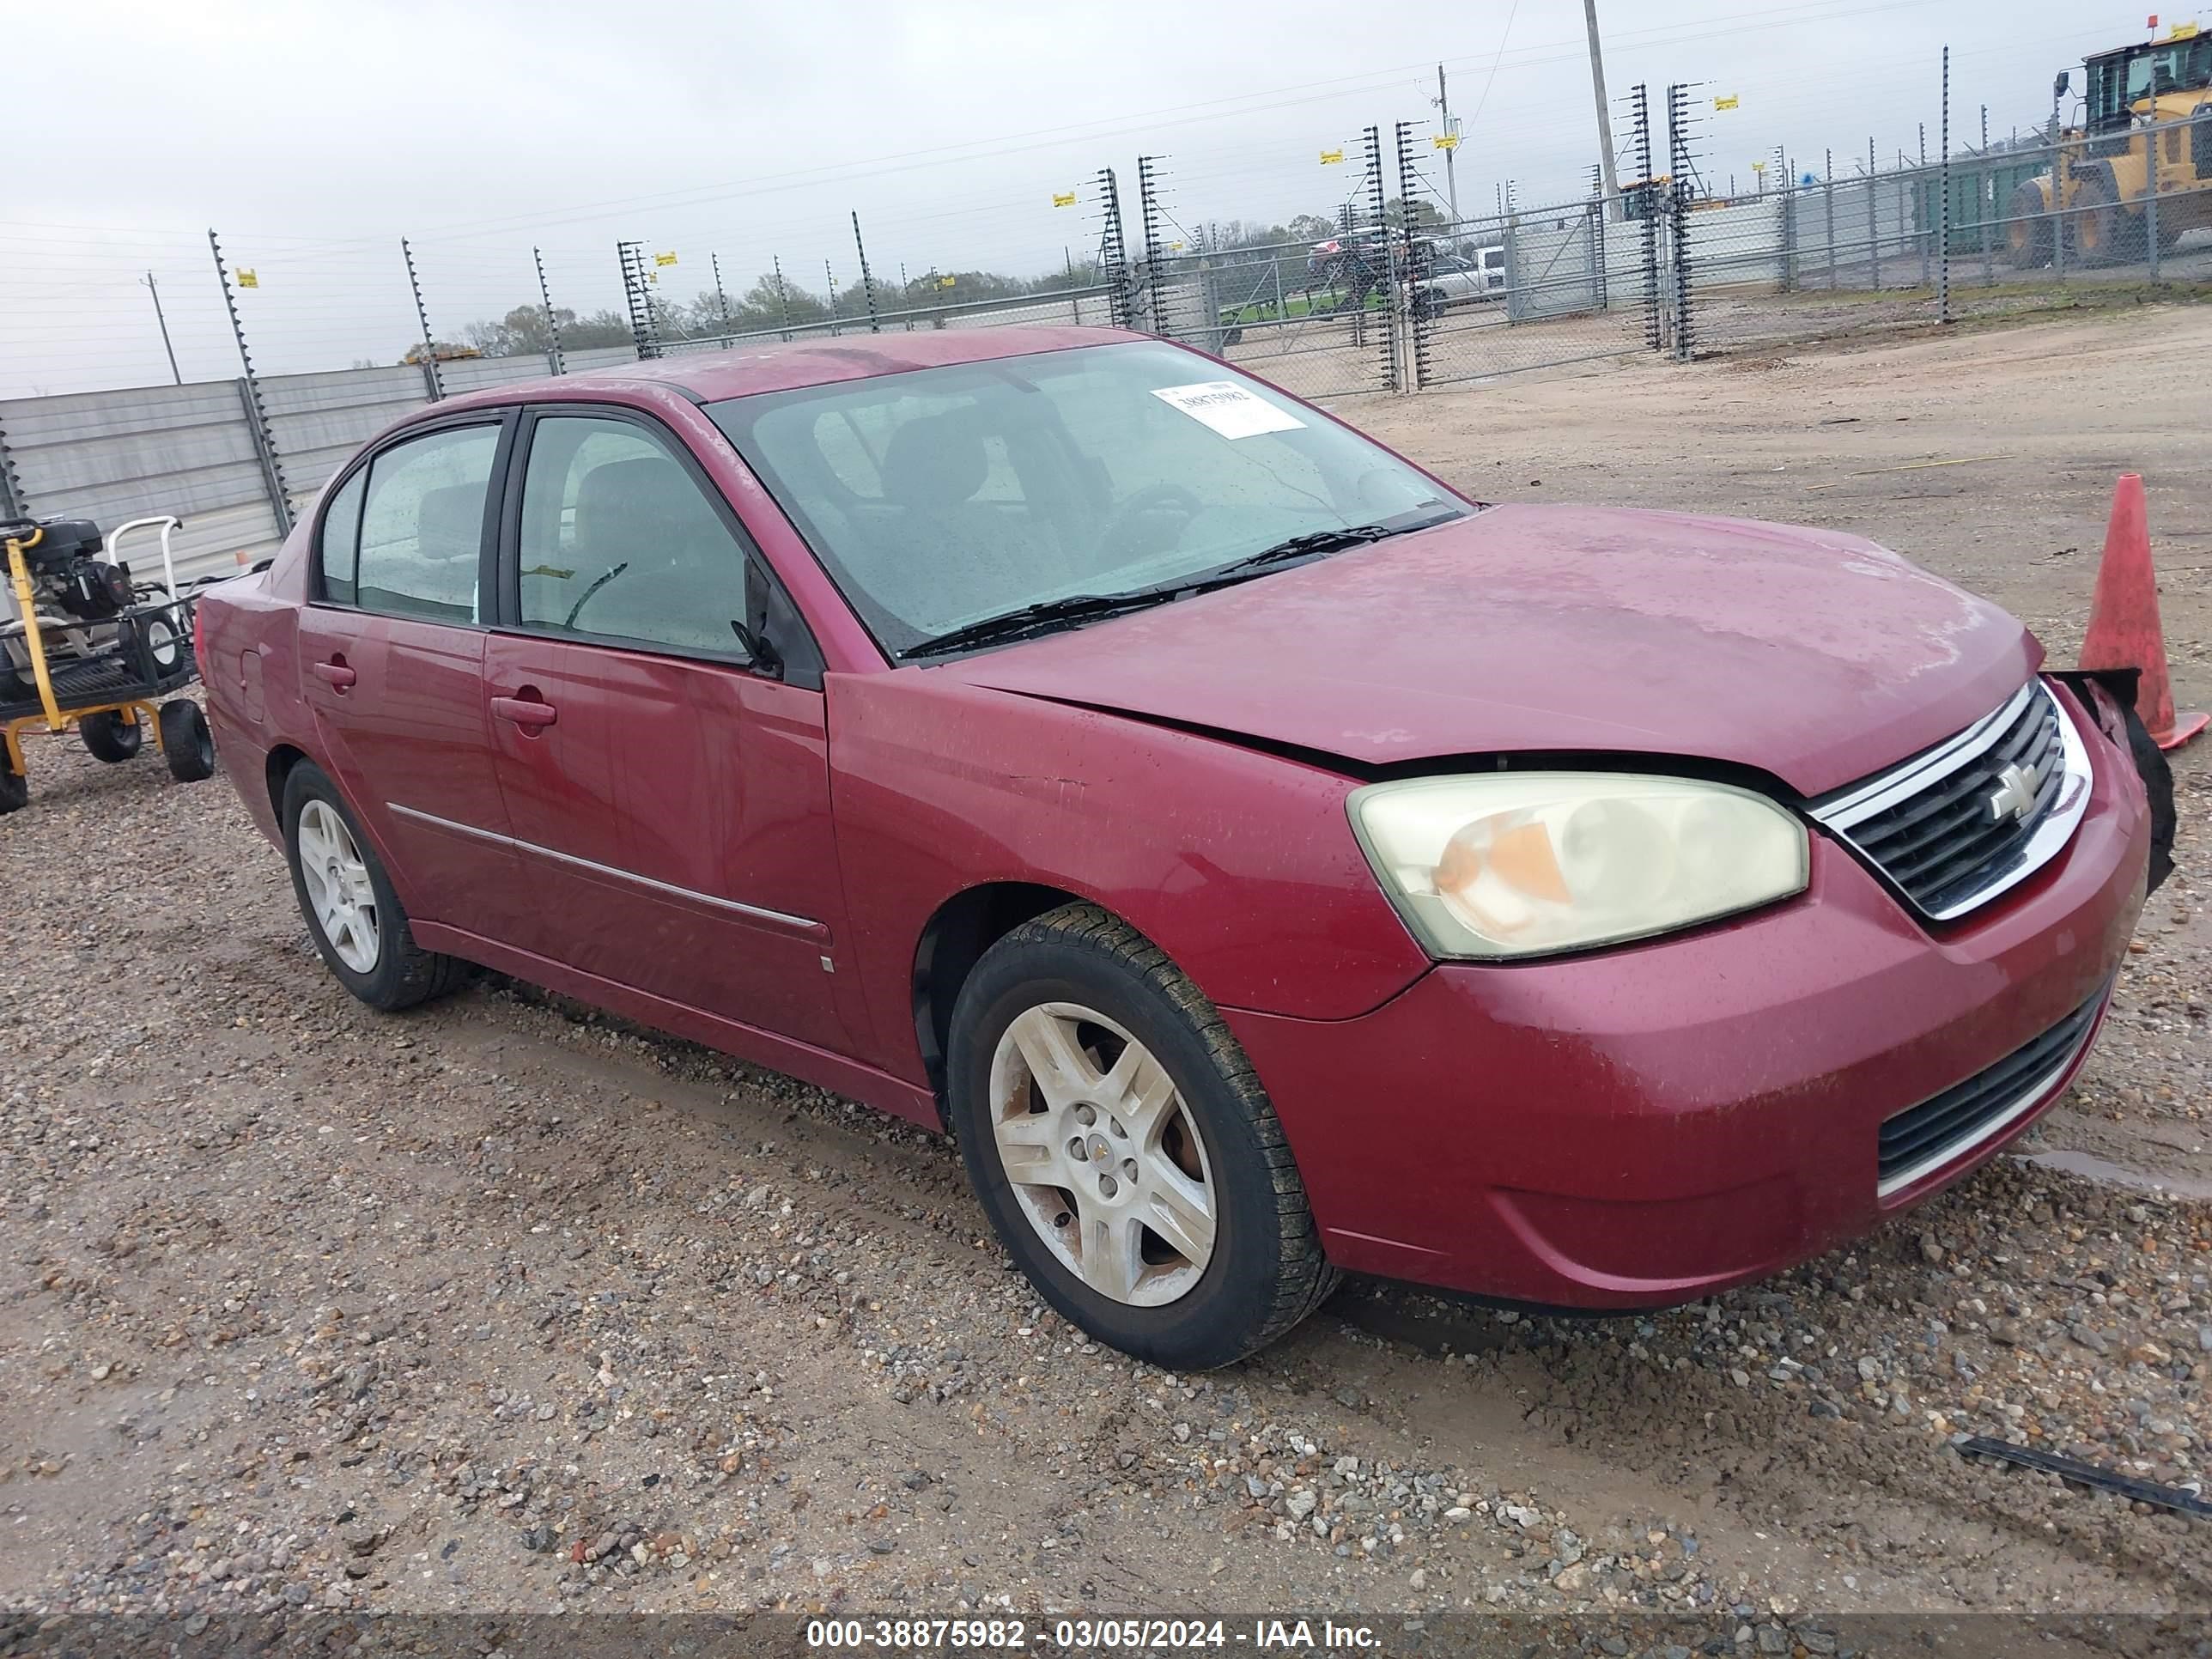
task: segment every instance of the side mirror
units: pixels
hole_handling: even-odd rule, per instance
[[[783,661],[768,635],[767,627],[771,591],[767,576],[757,561],[748,558],[745,564],[744,586],[745,618],[730,620],[732,632],[758,672],[769,678],[782,678]]]

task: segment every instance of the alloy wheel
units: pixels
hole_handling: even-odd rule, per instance
[[[994,1049],[990,1077],[991,1120],[997,1153],[1023,1215],[1060,1263],[1101,1296],[1132,1306],[1157,1306],[1173,1302],[1197,1285],[1214,1253],[1218,1212],[1207,1151],[1194,1119],[1172,1079],[1147,1048],[1116,1023],[1079,1004],[1055,1002],[1032,1006],[1012,1020]]]
[[[313,915],[326,941],[344,964],[356,973],[369,974],[377,967],[381,946],[377,899],[367,866],[345,822],[328,803],[319,799],[307,802],[301,811],[295,831],[299,865]]]

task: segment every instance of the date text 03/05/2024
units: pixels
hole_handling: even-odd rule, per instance
[[[1262,1617],[1236,1624],[1222,1619],[1061,1619],[1034,1626],[1020,1619],[815,1620],[808,1622],[805,1637],[809,1648],[883,1650],[963,1649],[976,1650],[1057,1650],[1067,1652],[1210,1649],[1240,1646],[1260,1650],[1375,1650],[1380,1639],[1370,1625]]]

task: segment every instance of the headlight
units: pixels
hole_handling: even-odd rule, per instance
[[[1647,937],[1762,904],[1802,890],[1808,869],[1808,833],[1796,817],[1762,795],[1727,786],[1664,777],[1534,772],[1421,779],[1372,785],[1352,793],[1348,803],[1353,827],[1383,886],[1416,935],[1436,957],[1496,958],[1549,953]]]

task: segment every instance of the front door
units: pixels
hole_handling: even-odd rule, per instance
[[[668,434],[639,416],[542,412],[528,421],[502,577],[502,626],[489,637],[484,668],[499,781],[512,834],[538,904],[535,951],[568,965],[685,1006],[836,1053],[856,1046],[839,1006],[842,898],[830,814],[825,711],[822,695],[757,669],[732,624],[746,618],[748,546],[734,518]]]
[[[381,448],[331,492],[318,527],[313,601],[301,611],[296,634],[301,681],[315,720],[323,763],[380,848],[394,882],[413,916],[499,939],[511,939],[527,915],[494,768],[483,681],[485,637],[478,601],[489,491],[502,428],[497,413],[484,421],[436,428]]]

